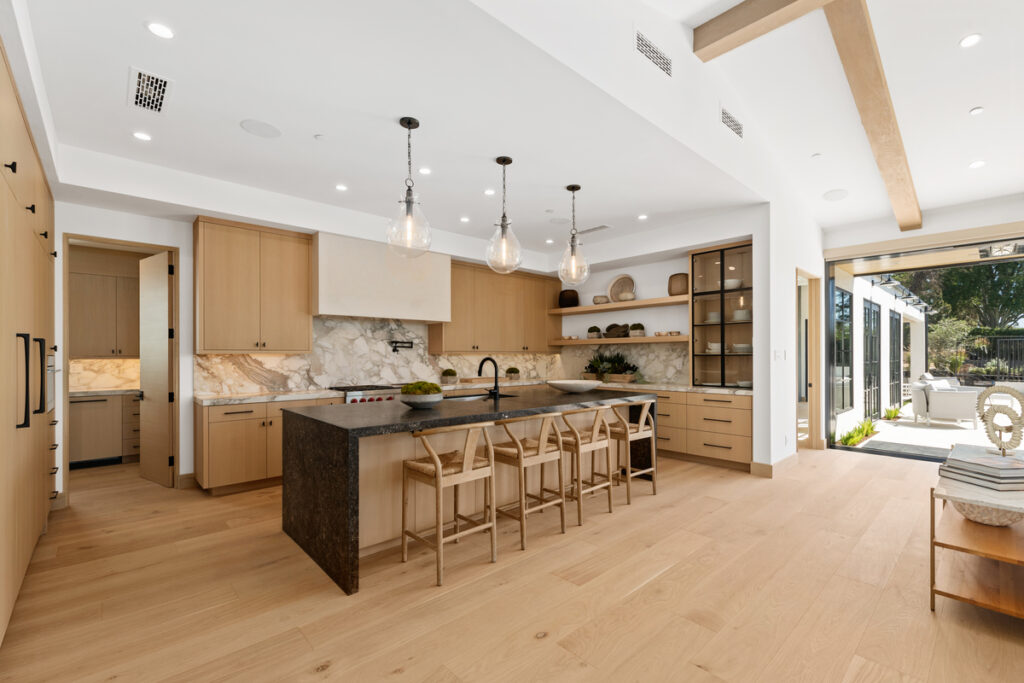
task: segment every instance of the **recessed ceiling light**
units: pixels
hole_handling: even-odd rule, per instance
[[[485,189],[484,194],[488,196],[492,196],[496,193],[494,189],[487,188],[489,189]]]
[[[969,112],[972,116],[977,116],[983,114],[985,110],[983,106],[977,106],[970,109]]]
[[[163,24],[155,22],[147,23],[147,29],[154,35],[163,39],[170,39],[174,37],[174,34],[171,28]]]
[[[432,170],[428,167],[422,167],[418,169],[418,171],[421,175],[430,175]]]
[[[825,192],[822,196],[826,201],[835,202],[841,201],[849,195],[848,191],[842,188],[837,188]]]
[[[141,141],[151,141],[151,135],[147,133],[141,131],[137,131],[132,134],[135,138]]]
[[[637,219],[641,221],[647,220],[648,216],[645,214],[641,214],[637,216]]]
[[[465,216],[464,216],[460,218],[460,222],[464,223],[468,223],[470,220],[470,218]]]
[[[965,36],[960,40],[959,45],[963,48],[967,48],[972,47],[976,45],[980,42],[982,37],[981,34],[976,33],[972,33]]]
[[[253,119],[247,119],[240,122],[240,126],[243,130],[259,137],[268,138],[276,138],[281,136],[281,131],[269,123]]]
[[[985,166],[986,162],[983,160],[975,160],[969,164],[969,169],[977,169]]]
[[[335,189],[339,191],[347,191],[348,189],[347,185],[341,184],[336,184]]]
[[[546,239],[545,242],[547,244],[553,244],[554,242],[554,240],[549,238],[550,239]]]

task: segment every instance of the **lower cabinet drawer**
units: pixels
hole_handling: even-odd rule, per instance
[[[252,403],[250,404],[242,404],[215,406],[209,407],[209,422],[221,422],[252,419],[265,418],[267,411],[267,403]]]
[[[749,463],[752,459],[751,452],[751,437],[730,434],[725,434],[693,430],[686,430],[686,437],[687,445],[686,452],[693,455],[732,461]]]
[[[687,427],[687,406],[683,404],[667,403],[660,399],[656,403],[656,422],[659,426],[672,427],[682,429]]]
[[[686,392],[656,391],[659,405],[665,403],[672,403],[686,405]]]
[[[139,455],[140,451],[140,441],[137,435],[135,438],[126,438],[122,439],[122,449],[121,456],[134,455]]]
[[[656,435],[657,448],[681,453],[686,452],[686,430],[681,428],[675,428],[658,424]]]
[[[140,435],[140,424],[137,422],[132,423],[122,422],[122,440],[134,439],[138,439]]]
[[[687,428],[693,430],[747,436],[751,436],[751,411],[747,410],[721,407],[699,406],[689,406],[687,412]]]

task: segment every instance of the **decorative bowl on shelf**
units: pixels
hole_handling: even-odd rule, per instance
[[[623,302],[633,301],[636,297],[634,292],[623,292],[618,295],[618,301]]]
[[[601,380],[591,379],[585,379],[577,380],[568,379],[564,380],[548,380],[546,384],[560,391],[568,393],[579,393],[593,390],[601,384]]]
[[[717,323],[721,322],[721,313],[717,311],[711,311],[706,314],[705,323]]]
[[[667,332],[668,337],[669,336],[681,336],[681,331],[675,330]]]
[[[953,507],[968,520],[989,526],[1004,527],[1012,525],[1024,519],[1024,513],[1016,511],[1000,509],[984,505],[956,501],[952,501]]]
[[[689,277],[687,273],[677,273],[670,276],[668,282],[668,292],[669,296],[677,296],[687,294],[689,290]]]
[[[559,291],[558,299],[559,307],[562,308],[570,308],[579,306],[579,295],[578,291],[569,289]]]
[[[732,344],[733,352],[738,353],[752,353],[752,344]]]
[[[444,397],[443,393],[435,393],[433,394],[402,394],[400,397],[401,402],[413,409],[422,410],[428,410],[433,408],[442,401]]]
[[[707,353],[720,353],[722,350],[722,346],[721,342],[708,342],[707,347]]]
[[[743,287],[743,280],[736,278],[729,278],[725,279],[723,285],[725,289],[737,289]]]
[[[738,381],[737,380],[736,385],[741,388],[751,388],[753,383],[751,382],[753,381]]]
[[[751,313],[750,309],[736,309],[732,315],[732,320],[735,322],[746,322],[751,320]]]
[[[635,299],[635,283],[631,276],[623,274],[615,277],[610,284],[608,288],[608,296],[611,301],[629,301]],[[627,298],[623,295],[632,295]]]
[[[609,297],[604,295],[595,295],[592,300],[594,305],[600,305],[609,303],[610,301]]]

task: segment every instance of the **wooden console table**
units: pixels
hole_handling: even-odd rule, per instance
[[[949,502],[955,501],[982,504],[995,504],[1002,509],[1024,511],[1024,492],[997,492],[941,477],[937,486],[931,489],[931,609],[935,611],[935,596],[939,595],[1024,619],[1024,520],[1008,527],[993,527],[966,520]],[[936,500],[943,501],[937,516]]]

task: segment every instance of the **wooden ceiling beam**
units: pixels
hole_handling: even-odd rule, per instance
[[[900,229],[905,231],[921,228],[922,216],[900,132],[865,0],[834,0],[825,6],[825,14],[867,137],[889,196],[893,211]]]
[[[693,49],[696,56],[706,62],[828,4],[829,0],[745,0],[745,1],[695,28],[693,34]]]

